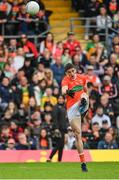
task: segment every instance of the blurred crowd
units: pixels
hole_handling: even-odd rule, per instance
[[[96,32],[101,35],[101,40],[104,41],[106,37],[105,37],[108,32],[113,34],[112,28],[117,31],[118,34],[119,32],[119,1],[117,0],[84,0],[86,1],[80,0],[72,0],[72,8],[78,12],[83,12],[83,17],[87,18],[86,23],[85,21],[86,28],[85,35],[85,39],[88,40],[91,33],[96,33]],[[89,29],[90,25],[92,27]],[[110,28],[108,29],[108,31],[106,27]]]
[[[38,14],[34,16],[32,16],[27,13],[26,12],[26,3],[29,1],[27,0],[4,0],[0,1],[0,34],[3,33],[6,35],[18,35],[24,33],[28,35],[37,35],[47,30],[49,26],[49,17],[52,13],[52,11],[48,10],[45,9],[45,6],[43,2],[39,0],[36,0],[37,3],[38,1],[40,8],[40,10]]]
[[[54,35],[50,32],[47,33],[45,38],[37,45],[28,38],[28,33],[35,29],[31,29],[27,25],[24,32],[24,24],[30,24],[28,18],[27,21],[20,21],[17,27],[21,28],[15,33],[19,33],[20,37],[19,39],[11,38],[8,42],[1,33],[0,38],[0,150],[16,150],[43,149],[51,149],[57,143],[60,138],[60,131],[63,131],[65,139],[64,144],[64,149],[75,149],[75,138],[71,128],[68,123],[65,106],[65,100],[63,96],[61,96],[61,82],[64,75],[64,68],[67,63],[73,63],[76,68],[78,73],[84,73],[87,78],[88,84],[87,83],[90,99],[90,106],[87,114],[82,123],[82,136],[85,149],[115,149],[119,148],[119,36],[115,33],[110,32],[111,38],[109,38],[109,45],[108,50],[104,40],[100,35],[100,31],[95,31],[87,42],[86,47],[82,49],[82,44],[77,40],[74,32],[67,32],[67,40],[56,42]],[[8,13],[10,18],[21,18],[20,14],[26,4],[20,2],[19,7],[17,1],[9,1],[3,0],[0,4],[0,13],[3,3],[7,3],[10,10],[5,15],[0,21],[1,25],[4,19],[8,21]],[[118,22],[116,25],[119,24],[119,13],[112,5],[113,13],[107,13],[110,18],[117,16]],[[6,31],[13,32],[14,27],[10,25]],[[100,11],[106,11],[105,4],[100,7]],[[90,3],[99,2],[94,0],[90,0],[86,5],[90,5]],[[19,10],[16,8],[15,12],[11,14],[14,6],[18,6]],[[108,7],[110,3],[114,3],[114,0],[108,1]],[[91,12],[91,7],[87,9]],[[78,1],[73,0],[73,3]],[[102,28],[106,26],[105,25],[100,27]],[[25,13],[24,16],[28,16]]]

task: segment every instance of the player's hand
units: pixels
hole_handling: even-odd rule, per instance
[[[75,93],[71,90],[67,90],[67,95],[68,95],[73,98]]]
[[[82,98],[80,103],[80,107],[81,106],[85,107],[87,104],[87,102],[85,98]]]
[[[82,115],[85,111],[85,109],[87,105],[87,102],[85,98],[81,98],[79,109],[79,111]]]

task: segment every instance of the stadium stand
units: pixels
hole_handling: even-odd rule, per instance
[[[83,141],[85,149],[119,149],[119,4],[118,0],[85,0],[86,2],[82,0],[43,0],[38,1],[41,8],[37,16],[31,17],[25,12],[25,5],[26,1],[20,0],[4,0],[0,2],[0,150],[9,150],[51,149],[53,145],[53,138],[55,130],[54,126],[52,113],[53,109],[57,103],[58,96],[60,95],[60,85],[64,72],[65,65],[69,62],[74,64],[78,73],[85,73],[88,80],[88,87],[90,98],[90,105],[89,110],[82,124],[82,131]],[[75,139],[72,131],[68,124],[64,149],[75,149]]]

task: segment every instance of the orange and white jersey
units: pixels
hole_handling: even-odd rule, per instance
[[[74,97],[75,98],[69,97],[71,96],[66,95],[66,104],[67,110],[71,107],[76,103],[80,101],[81,97],[85,92],[85,88],[87,83],[86,77],[85,75],[77,74],[76,75],[75,79],[71,79],[71,78],[67,76],[66,75],[62,81],[62,87],[65,86],[67,86],[69,90],[70,90],[78,86],[82,87],[80,89],[80,90],[75,92]]]

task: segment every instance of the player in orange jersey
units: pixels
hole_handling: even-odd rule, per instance
[[[66,75],[62,81],[62,94],[65,95],[66,95],[66,105],[68,118],[71,126],[76,138],[76,144],[80,159],[81,163],[81,167],[83,172],[87,172],[88,171],[87,168],[83,150],[83,146],[81,134],[81,120],[82,118],[86,113],[88,109],[89,103],[86,84],[87,84],[86,80],[86,76],[79,74],[76,73],[76,69],[75,68],[72,64],[68,63],[65,68],[65,71]]]

